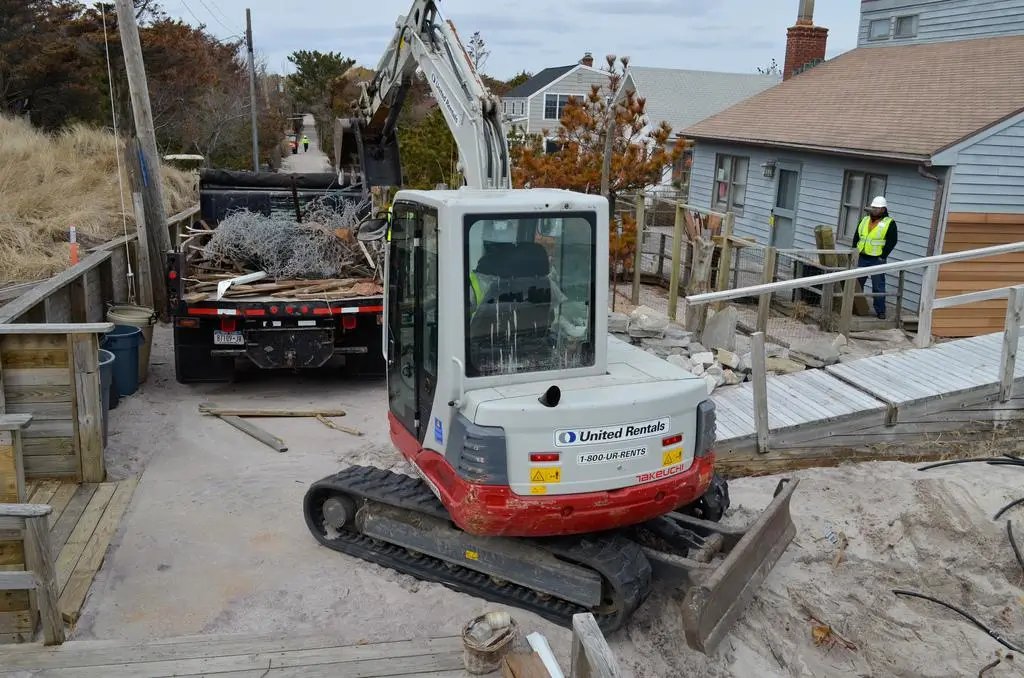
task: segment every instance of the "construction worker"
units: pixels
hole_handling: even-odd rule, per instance
[[[303,135],[302,139],[303,149],[304,147],[304,152],[307,152],[309,147],[310,141],[309,137],[307,135]]]
[[[897,244],[898,236],[896,223],[888,213],[886,199],[882,196],[876,196],[871,203],[866,216],[861,220],[853,237],[853,247],[859,251],[858,267],[867,267],[886,263],[888,257]],[[873,294],[884,294],[886,290],[886,277],[884,273],[871,275],[871,288]],[[877,295],[873,300],[875,313],[880,320],[886,317],[886,297]],[[863,290],[867,277],[858,279]]]

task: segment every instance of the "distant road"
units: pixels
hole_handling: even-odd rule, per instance
[[[316,132],[314,117],[310,114],[305,114],[303,120],[303,133],[310,138],[310,145],[308,151],[303,151],[300,134],[297,154],[286,154],[283,160],[281,171],[288,173],[308,173],[333,172],[327,155],[321,150]]]

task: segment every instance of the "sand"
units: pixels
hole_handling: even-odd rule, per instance
[[[174,381],[168,329],[158,326],[149,382],[111,413],[108,467],[112,479],[143,472],[139,487],[88,598],[75,637],[138,640],[204,633],[330,633],[349,643],[457,634],[469,618],[498,606],[338,554],[316,545],[301,517],[301,499],[309,483],[355,462],[408,471],[387,440],[383,383],[265,375],[234,385],[181,386]],[[991,517],[1002,505],[1024,494],[1024,469],[971,464],[924,472],[903,463],[875,463],[794,473],[800,481],[792,505],[798,536],[713,658],[686,649],[677,607],[683,593],[662,582],[625,628],[608,638],[626,676],[651,677],[902,676],[974,676],[998,655],[999,644],[955,615],[927,601],[896,598],[889,589],[904,588],[931,594],[965,608],[996,629],[1024,645],[1023,575],[1008,546],[1004,523]],[[342,406],[349,414],[338,421],[366,433],[360,438],[326,428],[312,419],[259,421],[289,444],[288,452],[278,454],[214,418],[198,416],[196,406],[204,400],[258,406]],[[730,522],[745,523],[769,502],[778,477],[733,480]],[[570,632],[518,610],[510,610],[525,631],[542,631],[567,670]],[[803,605],[856,647],[816,645]],[[850,542],[838,567],[832,567],[836,547],[824,536],[827,526]],[[1006,660],[985,677],[1024,675]],[[1006,514],[1019,521],[1020,542],[1024,542],[1023,506]]]

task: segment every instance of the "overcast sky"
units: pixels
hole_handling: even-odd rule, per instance
[[[492,52],[483,70],[494,78],[507,79],[523,69],[535,73],[543,68],[574,63],[587,51],[593,52],[600,65],[605,54],[629,55],[635,65],[750,73],[774,59],[782,66],[787,28],[795,22],[798,0],[444,0],[439,4],[446,18],[454,22],[464,42],[478,29]],[[219,38],[244,34],[246,6],[252,10],[255,48],[266,60],[271,71],[286,73],[291,71],[286,55],[301,49],[339,52],[365,66],[374,67],[394,32],[394,21],[411,7],[411,0],[304,0],[301,4],[270,0],[160,0],[167,13],[194,25],[202,23]],[[856,47],[860,0],[830,0],[816,3],[815,22],[830,29],[828,58]]]

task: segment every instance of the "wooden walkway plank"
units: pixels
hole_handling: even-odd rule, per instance
[[[55,669],[95,667],[143,662],[174,662],[212,657],[226,657],[270,654],[338,648],[347,649],[351,658],[362,659],[462,651],[462,639],[456,636],[353,645],[340,645],[336,636],[319,635],[290,637],[277,633],[256,635],[224,634],[165,638],[144,642],[110,641],[68,641],[63,646],[20,645],[3,649],[4,659],[0,676],[4,670]]]
[[[61,482],[54,480],[45,480],[38,484],[38,485],[33,493],[29,495],[29,499],[28,503],[41,504],[50,504],[54,495],[61,486]]]
[[[116,483],[101,483],[96,488],[88,505],[78,521],[67,542],[57,555],[58,585],[58,591],[62,594],[99,521],[116,488]]]
[[[50,522],[51,530],[51,548],[53,553],[57,554],[62,550],[78,523],[96,489],[96,484],[78,485],[69,484],[62,487],[55,495],[55,500],[62,492],[67,496],[67,500],[58,518]]]
[[[60,609],[65,621],[72,625],[76,623],[80,611],[96,574],[100,568],[111,540],[119,527],[123,514],[129,505],[139,481],[137,475],[118,482],[115,490],[60,596]]]
[[[241,655],[160,662],[141,661],[125,664],[36,670],[31,673],[32,678],[166,678],[190,675],[234,677],[241,672],[262,671],[265,675],[280,678],[379,678],[429,672],[449,671],[463,668],[462,650],[425,654],[421,652],[409,655],[357,659],[350,656],[353,648],[345,647],[319,650]]]
[[[74,483],[62,483],[49,502],[53,510],[51,514],[49,523],[51,532],[51,539],[54,549],[60,549],[53,540],[53,531],[58,521],[79,489],[79,485]]]

